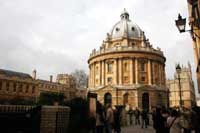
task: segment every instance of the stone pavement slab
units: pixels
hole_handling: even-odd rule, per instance
[[[155,133],[155,131],[152,126],[147,127],[149,128],[143,128],[142,130],[141,126],[134,126],[136,125],[132,126],[124,127],[123,126],[122,131],[121,133]]]

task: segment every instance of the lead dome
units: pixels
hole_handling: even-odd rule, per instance
[[[120,38],[123,37],[132,38],[134,38],[132,39],[137,38],[137,39],[142,38],[143,31],[140,28],[136,23],[132,22],[129,18],[129,13],[124,9],[125,10],[121,13],[120,18],[121,16],[121,20],[115,24],[111,30],[110,34],[109,32],[111,38],[114,39]]]

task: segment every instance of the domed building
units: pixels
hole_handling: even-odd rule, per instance
[[[99,50],[94,49],[90,55],[88,62],[89,66],[89,85],[88,89],[89,91],[98,95],[98,100],[103,104],[111,103],[113,105],[119,105],[130,106],[134,108],[138,107],[142,109],[144,108],[149,109],[154,106],[160,105],[163,106],[167,106],[168,102],[168,95],[165,83],[165,63],[166,59],[163,54],[163,53],[159,48],[155,49],[152,46],[146,38],[144,33],[138,25],[133,22],[129,19],[129,14],[125,9],[120,16],[121,20],[115,24],[111,30],[107,35],[106,39],[101,45]]]

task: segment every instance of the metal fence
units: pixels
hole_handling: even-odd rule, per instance
[[[69,118],[70,109],[69,107],[59,106],[33,106],[13,105],[0,105],[0,125],[1,129],[0,129],[2,133],[67,133]]]

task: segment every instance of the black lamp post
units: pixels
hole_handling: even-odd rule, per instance
[[[176,71],[178,75],[178,81],[179,85],[178,83],[179,87],[179,93],[180,99],[179,103],[181,110],[182,108],[182,102],[181,89],[180,78],[181,68],[179,64],[177,65],[176,66]]]
[[[178,18],[179,19],[175,20],[175,23],[180,33],[184,32],[188,32],[189,31],[190,32],[200,39],[200,37],[194,32],[192,31],[196,30],[200,30],[198,29],[185,30],[186,24],[186,18],[182,18],[182,17],[179,13]],[[196,21],[197,21],[197,20],[196,19]]]

